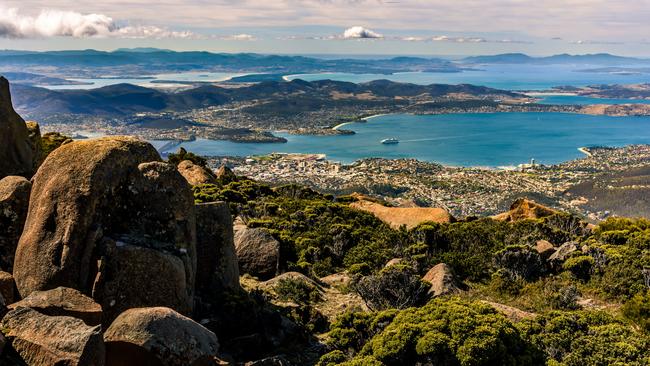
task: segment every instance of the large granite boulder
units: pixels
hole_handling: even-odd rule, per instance
[[[193,186],[204,184],[216,184],[216,178],[214,174],[208,169],[196,164],[189,160],[183,160],[177,167],[178,170],[185,179]]]
[[[95,299],[104,309],[105,322],[109,322],[121,312],[131,307],[156,306],[168,306],[184,313],[191,312],[196,261],[195,244],[195,221],[193,195],[187,183],[174,166],[161,162],[157,151],[148,143],[132,137],[108,137],[99,139],[78,141],[63,145],[50,154],[33,178],[33,186],[25,228],[16,252],[14,275],[20,296],[25,297],[33,292],[51,289],[61,286],[77,289]]]
[[[219,345],[216,335],[201,325],[169,308],[157,307],[149,308],[130,309],[119,315],[106,331],[104,335],[107,351],[107,357],[106,364],[111,366],[124,365],[196,366],[203,365],[212,365],[218,353]]]
[[[11,272],[13,269],[13,264],[16,248],[24,226],[28,210],[30,193],[32,185],[28,180],[23,177],[17,176],[8,176],[0,180],[0,269]]]
[[[461,291],[450,267],[444,263],[439,263],[430,269],[425,275],[422,280],[432,284],[428,292],[430,296],[436,297],[454,293]]]
[[[5,78],[0,76],[0,174],[0,178],[11,175],[31,177],[34,172],[34,163],[35,159],[30,143],[28,130],[24,120],[16,113],[13,107],[11,99],[9,83]]]
[[[37,311],[42,314],[50,316],[67,316],[76,318],[81,320],[88,325],[93,326],[101,324],[102,320],[102,307],[91,298],[74,289],[63,287],[58,288],[46,291],[37,291],[32,293],[24,299],[8,306],[10,310],[26,307]]]
[[[280,255],[280,244],[267,230],[260,228],[250,228],[244,225],[235,225],[235,247],[239,265],[240,272],[249,274],[263,280],[267,280],[272,278],[279,273]]]
[[[103,366],[105,362],[105,349],[100,326],[89,326],[79,319],[65,316],[47,316],[27,307],[21,307],[7,313],[0,324],[0,329],[10,342],[12,347],[29,366],[50,366],[54,365],[71,366]]]
[[[233,221],[228,204],[224,202],[215,202],[211,203],[196,204],[197,246],[197,264],[196,289],[198,293],[204,294],[225,289],[230,290],[236,290],[240,289],[238,260],[235,251],[233,227]]]

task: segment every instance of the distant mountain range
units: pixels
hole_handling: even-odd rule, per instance
[[[488,56],[477,56],[464,58],[461,62],[472,64],[581,64],[604,65],[620,65],[643,64],[650,64],[650,59],[645,59],[617,56],[605,53],[578,55],[561,54],[552,56],[542,57],[532,57],[522,53],[510,53]]]
[[[438,58],[413,57],[405,56],[376,59],[359,59],[351,58],[329,59],[301,56],[267,55],[248,53],[230,54],[195,51],[179,52],[164,49],[150,48],[135,48],[131,49],[119,49],[111,52],[92,50],[76,50],[39,52],[33,51],[0,50],[0,71],[41,73],[45,66],[49,71],[47,76],[68,77],[96,77],[105,75],[138,76],[160,73],[191,71],[216,71],[279,74],[289,74],[335,72],[389,74],[397,72],[461,72],[476,64],[577,64],[610,66],[650,64],[650,60],[603,54],[572,55],[564,54],[546,57],[533,57],[520,53],[469,57],[455,61]]]
[[[267,81],[240,88],[227,88],[209,85],[174,93],[127,84],[120,84],[89,90],[53,90],[17,84],[12,85],[13,102],[17,109],[32,116],[64,113],[103,116],[122,116],[141,112],[181,111],[236,102],[268,100],[274,102],[299,98],[306,104],[323,105],[338,101],[334,96],[357,95],[362,100],[364,95],[372,95],[375,100],[393,101],[397,97],[410,98],[429,94],[432,98],[453,93],[460,93],[477,96],[489,95],[510,96],[517,96],[516,93],[479,86],[467,85],[451,85],[435,84],[426,86],[381,80],[358,84],[353,83],[327,80],[309,82],[301,80],[294,80],[290,82]]]
[[[87,73],[91,68],[113,68],[115,73],[128,74],[189,71],[197,70],[241,72],[290,73],[339,72],[388,74],[396,72],[409,71],[460,72],[462,67],[447,60],[437,58],[399,57],[378,60],[352,59],[324,59],[300,56],[263,55],[250,53],[230,54],[193,51],[189,52],[180,52],[151,48],[137,48],[135,49],[120,49],[110,52],[91,50],[52,51],[40,52],[5,50],[0,52],[0,70],[12,67],[40,67],[45,66],[58,68],[59,73],[70,75],[81,72]]]

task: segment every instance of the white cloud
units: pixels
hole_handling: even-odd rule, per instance
[[[343,39],[374,39],[383,38],[382,35],[371,30],[360,26],[353,26],[353,27],[346,29],[343,34]]]
[[[201,36],[191,32],[183,31],[173,31],[155,26],[118,26],[111,17],[101,14],[83,14],[73,11],[43,10],[36,16],[28,16],[20,14],[17,8],[0,8],[0,38],[31,38],[54,37],[73,37],[78,38],[95,37],[144,38],[197,38]]]
[[[221,40],[236,41],[254,41],[259,40],[255,36],[248,34],[237,34],[233,35],[223,36],[216,37]]]
[[[582,45],[619,45],[624,44],[624,42],[618,41],[608,41],[588,40],[579,40],[571,42],[570,41],[571,44]]]

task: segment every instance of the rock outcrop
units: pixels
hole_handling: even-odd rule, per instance
[[[23,230],[28,210],[30,193],[32,185],[28,180],[23,177],[17,176],[8,176],[0,180],[0,269],[11,272],[13,268],[14,255],[21,235]]]
[[[224,202],[216,202],[196,204],[197,246],[197,264],[196,289],[199,294],[204,294],[225,289],[230,290],[239,290],[239,270],[237,256],[235,252],[233,222],[228,204]]]
[[[219,349],[219,344],[215,334],[192,320],[168,308],[156,307],[147,308],[130,309],[119,315],[106,331],[104,335],[107,351],[107,358],[106,362],[107,366],[128,365],[198,366],[203,365],[211,365],[216,356]]]
[[[492,217],[494,219],[508,222],[512,222],[529,219],[538,219],[556,214],[558,211],[524,198],[519,198],[511,206],[509,211]]]
[[[29,366],[49,366],[54,365],[77,366],[103,366],[105,362],[105,349],[101,332],[101,326],[89,326],[79,319],[65,316],[47,316],[25,306],[11,311],[5,316],[0,324],[0,328],[11,343],[12,347]]]
[[[198,165],[189,160],[184,160],[177,166],[178,170],[181,174],[188,182],[190,184],[194,186],[204,184],[216,184],[216,178],[214,174],[208,169]]]
[[[391,258],[384,266],[384,268],[388,268],[388,267],[396,265],[403,264],[404,261],[403,258]]]
[[[558,247],[556,251],[550,256],[549,255],[548,261],[552,269],[557,269],[561,268],[562,264],[575,252],[579,250],[577,242],[567,242]]]
[[[20,295],[24,298],[35,291],[52,289],[60,286],[74,288],[90,296],[101,305],[107,322],[129,307],[167,306],[187,314],[191,311],[196,261],[194,204],[192,193],[186,181],[172,165],[160,162],[158,152],[148,143],[132,137],[108,137],[99,139],[78,141],[63,145],[51,153],[33,178],[33,186],[25,228],[16,252],[14,275]]]
[[[224,185],[233,182],[237,181],[237,177],[233,171],[229,168],[224,165],[220,167],[216,173],[216,177],[219,182]]]
[[[280,259],[280,244],[267,230],[260,228],[250,228],[244,225],[235,225],[235,247],[241,273],[246,273],[264,280],[273,278],[279,271]]]
[[[50,316],[67,316],[76,318],[82,320],[86,324],[92,326],[101,324],[102,320],[102,307],[89,297],[74,289],[61,287],[51,290],[34,292],[24,299],[8,306],[10,310],[26,307],[37,311],[42,314]]]
[[[451,269],[446,263],[439,263],[428,271],[422,279],[422,280],[432,284],[428,292],[430,296],[436,297],[454,293],[461,291]]]
[[[549,242],[545,240],[540,240],[536,242],[535,249],[543,260],[547,260],[549,257],[555,253],[555,247]]]
[[[5,78],[0,76],[0,158],[0,179],[10,175],[15,175],[27,177],[31,177],[34,172],[34,163],[35,159],[30,143],[28,130],[24,120],[16,113],[13,107],[10,93],[9,82]]]
[[[361,200],[350,204],[350,207],[359,210],[369,212],[392,227],[398,229],[403,225],[410,229],[414,228],[422,223],[427,222],[448,223],[454,221],[454,218],[445,210],[441,208],[409,207],[387,207],[377,203],[365,200]]]

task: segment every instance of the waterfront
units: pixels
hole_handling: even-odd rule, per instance
[[[555,164],[584,156],[577,148],[585,146],[607,146],[618,147],[633,144],[650,144],[650,117],[613,117],[558,113],[474,113],[472,114],[420,115],[403,114],[380,116],[368,120],[364,123],[348,124],[344,128],[356,131],[355,135],[321,136],[295,135],[284,133],[275,133],[289,141],[285,144],[245,143],[200,139],[180,145],[198,154],[212,156],[242,156],[263,155],[275,152],[286,153],[317,153],[326,154],[329,160],[349,163],[363,158],[376,157],[392,159],[411,158],[454,166],[476,166],[493,167],[514,166],[527,162],[532,158],[543,164]],[[379,142],[383,139],[395,137],[401,141],[395,145],[384,145]]]

